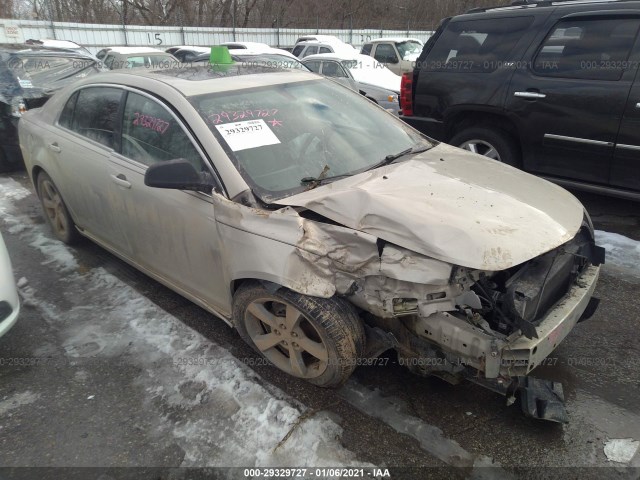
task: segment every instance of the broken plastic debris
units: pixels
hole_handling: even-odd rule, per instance
[[[21,277],[17,282],[17,287],[20,288],[21,288],[27,285],[28,284],[28,280],[25,277]]]
[[[96,395],[91,395],[86,398],[89,400],[90,400],[96,397],[94,396]]]
[[[623,463],[625,464],[630,462],[640,447],[640,442],[631,438],[624,439],[610,439],[605,442],[604,452],[608,460],[612,462]]]

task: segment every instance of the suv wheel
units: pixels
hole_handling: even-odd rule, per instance
[[[363,325],[353,307],[344,300],[334,297],[329,299],[306,296],[284,288],[267,290],[262,284],[253,282],[241,286],[234,296],[233,307],[233,321],[241,337],[280,370],[321,387],[337,387],[347,380],[357,365],[357,360],[363,355],[365,344],[365,334]]]
[[[464,130],[453,136],[449,143],[455,146],[513,166],[520,166],[521,157],[520,151],[516,142],[504,131],[497,129],[492,129],[477,127],[472,127]]]

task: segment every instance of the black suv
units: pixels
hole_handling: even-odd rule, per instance
[[[567,186],[640,200],[640,39],[640,1],[586,1],[519,1],[512,6],[473,10],[463,15],[445,19],[425,46],[414,71],[403,76],[401,97],[402,119],[433,138],[500,160]]]

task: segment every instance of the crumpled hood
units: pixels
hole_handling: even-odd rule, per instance
[[[503,270],[522,263],[557,247],[573,238],[580,228],[583,220],[583,208],[579,201],[564,189],[514,168],[444,144],[440,145],[409,160],[350,177],[280,200],[279,204],[306,208],[350,228],[361,231],[430,257],[465,267],[491,271]]]

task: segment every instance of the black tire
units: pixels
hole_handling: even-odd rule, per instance
[[[364,353],[366,340],[364,327],[353,306],[344,300],[336,297],[327,299],[302,295],[285,288],[267,288],[260,282],[250,282],[242,285],[234,295],[233,308],[233,321],[242,339],[282,371],[321,387],[338,387],[348,379],[357,365],[357,361]],[[298,320],[294,322],[287,317],[291,311],[293,320],[298,313]],[[259,338],[262,343],[263,350],[255,343]],[[312,346],[313,355],[307,351],[308,346]],[[259,317],[252,312],[261,312]],[[264,319],[269,315],[268,324]],[[296,363],[295,358],[301,359]]]
[[[448,143],[454,146],[468,150],[473,151],[469,146],[472,142],[476,141],[480,142],[477,146],[477,153],[513,166],[518,167],[521,165],[521,151],[516,141],[505,131],[498,128],[471,127],[463,130],[455,134]],[[493,149],[497,154],[497,158],[492,155],[487,155],[489,150],[482,151],[488,147]]]
[[[70,245],[78,242],[81,237],[71,216],[57,188],[47,173],[42,170],[37,177],[37,192],[43,208],[44,216],[56,237],[63,242]]]

